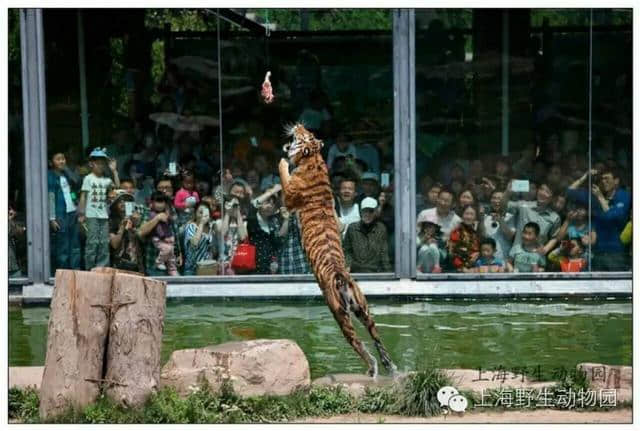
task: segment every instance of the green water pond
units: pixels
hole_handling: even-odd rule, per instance
[[[370,306],[383,341],[400,370],[407,371],[430,366],[489,370],[498,368],[536,370],[546,377],[560,369],[573,367],[580,362],[597,362],[620,365],[632,365],[632,303],[627,300],[597,300],[582,298],[568,301],[537,299],[500,301],[494,300],[433,300],[423,299],[371,299]],[[163,364],[174,350],[201,347],[231,341],[261,338],[287,338],[298,342],[308,358],[313,378],[330,373],[362,373],[367,369],[347,343],[328,309],[321,300],[265,300],[227,299],[221,300],[172,301],[167,303],[162,353]],[[9,308],[9,366],[44,365],[49,307]],[[373,346],[363,327],[356,321],[357,332],[373,352]]]

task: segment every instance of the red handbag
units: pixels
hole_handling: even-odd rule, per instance
[[[231,262],[231,266],[234,270],[239,271],[252,271],[256,269],[256,247],[248,242],[246,239],[245,242],[238,244],[234,255]]]

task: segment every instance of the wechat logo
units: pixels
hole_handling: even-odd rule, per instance
[[[438,390],[437,397],[441,407],[445,408],[445,409],[448,414],[448,409],[455,412],[461,413],[465,411],[468,405],[468,401],[464,396],[459,394],[458,390],[453,387],[449,386],[445,386]]]

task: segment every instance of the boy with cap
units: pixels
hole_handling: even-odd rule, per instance
[[[104,149],[96,148],[89,154],[89,165],[91,172],[84,178],[81,190],[81,195],[77,211],[79,224],[83,226],[86,233],[85,256],[85,269],[89,270],[95,267],[109,266],[109,229],[108,196],[109,191],[119,187],[119,180],[116,161],[108,157]],[[107,163],[113,175],[113,180],[103,175]]]

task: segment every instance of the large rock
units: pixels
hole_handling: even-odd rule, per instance
[[[183,396],[187,395],[199,386],[200,379],[206,379],[213,391],[219,390],[225,380],[229,381],[238,395],[245,396],[272,395],[286,395],[310,385],[310,373],[308,361],[300,347],[293,341],[284,339],[276,340],[259,339],[239,342],[231,342],[209,347],[174,351],[170,359],[161,370],[160,387],[172,386]]]
[[[596,363],[581,363],[577,365],[577,369],[581,369],[586,373],[586,377],[592,388],[597,390],[606,389],[615,389],[617,402],[628,401],[632,400],[632,366],[619,366]]]

